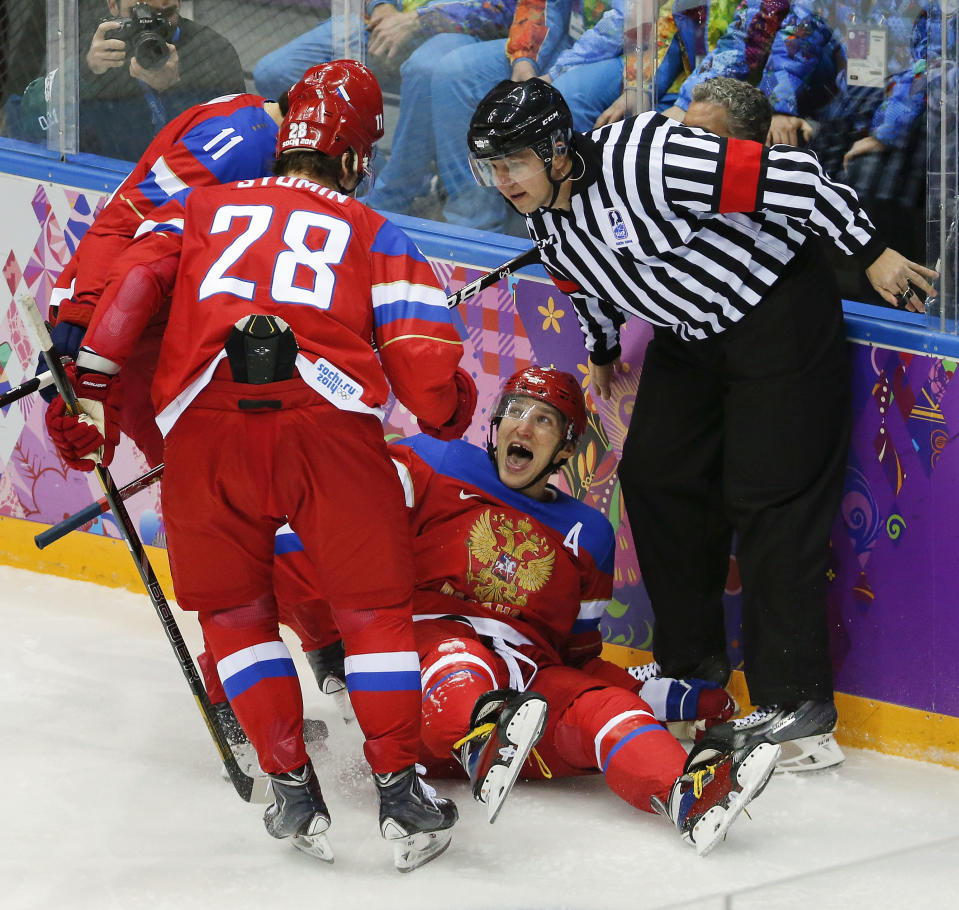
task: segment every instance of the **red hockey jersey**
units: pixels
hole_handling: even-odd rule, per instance
[[[60,305],[60,320],[87,325],[102,291],[115,256],[156,208],[175,198],[184,203],[192,187],[215,185],[270,175],[275,154],[277,124],[264,109],[264,99],[257,95],[241,94],[217,99],[189,108],[162,129],[82,238],[76,252],[55,286],[50,303]]]
[[[399,400],[426,423],[442,425],[456,409],[456,391],[452,379],[463,346],[450,318],[445,295],[429,263],[402,230],[359,202],[301,177],[273,177],[193,190],[184,206],[174,198],[139,228],[142,238],[127,251],[124,271],[109,282],[87,334],[82,351],[122,365],[149,319],[161,308],[176,274],[169,317],[152,392],[159,427],[164,434],[211,378],[234,322],[258,312],[279,316],[291,326],[300,348],[296,367],[306,383],[341,409],[377,414],[386,401],[391,387]]]
[[[390,445],[390,451],[406,487],[414,540],[417,588],[413,612],[420,618],[453,614],[466,617],[480,634],[502,641],[539,661],[564,662],[579,666],[600,653],[602,641],[599,625],[613,594],[614,535],[610,522],[597,510],[555,489],[553,501],[539,502],[510,489],[501,482],[486,452],[462,440],[445,443],[423,435]]]

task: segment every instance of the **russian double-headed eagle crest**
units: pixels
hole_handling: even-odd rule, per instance
[[[494,513],[487,509],[472,526],[467,543],[470,556],[468,580],[474,587],[475,596],[480,602],[507,603],[522,607],[527,605],[527,593],[538,591],[550,580],[555,562],[555,550],[551,548],[543,535],[532,533],[533,525],[526,517],[514,522],[503,513]]]

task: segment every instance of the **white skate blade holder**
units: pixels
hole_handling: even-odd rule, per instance
[[[303,852],[326,863],[334,863],[334,855],[325,832],[329,829],[329,821],[318,815],[314,820],[311,831],[304,834],[295,834],[290,839],[293,846]]]
[[[528,756],[542,735],[547,721],[548,707],[544,700],[529,700],[519,706],[507,725],[506,736],[511,745],[501,747],[500,754],[506,763],[493,765],[483,781],[479,799],[486,805],[489,824],[494,823]]]
[[[781,743],[781,754],[774,773],[803,773],[813,771],[820,771],[840,765],[844,762],[845,756],[835,739],[833,733],[824,733],[793,740],[788,740]]]
[[[381,829],[382,836],[393,846],[395,868],[402,873],[407,873],[433,860],[445,851],[451,843],[453,831],[449,828],[432,832],[423,832],[408,834],[394,819],[386,819],[383,823]]]
[[[768,743],[761,743],[752,750],[737,769],[736,781],[742,792],[732,792],[728,795],[725,806],[718,805],[711,808],[693,828],[692,839],[698,855],[705,856],[724,838],[729,828],[755,796],[763,790],[772,774],[780,754],[780,746]]]

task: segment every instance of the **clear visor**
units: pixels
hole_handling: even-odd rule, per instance
[[[486,187],[498,187],[524,181],[546,170],[547,164],[530,149],[525,149],[515,154],[496,158],[477,158],[470,153],[470,167],[477,184]]]
[[[565,436],[567,420],[558,409],[548,403],[525,397],[506,397],[498,405],[493,415],[493,421],[514,420],[518,422],[530,422],[535,429],[554,430],[557,436]]]

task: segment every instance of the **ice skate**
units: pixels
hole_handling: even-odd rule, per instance
[[[712,728],[690,752],[690,759],[701,757],[707,761],[711,755],[742,749],[760,741],[782,745],[779,770],[797,772],[822,769],[840,764],[844,759],[843,753],[832,737],[837,721],[837,711],[832,701],[818,701],[806,700],[793,707],[779,706],[759,707],[749,715]]]
[[[728,829],[747,805],[763,790],[773,772],[780,750],[778,745],[760,742],[743,751],[719,756],[710,763],[687,763],[685,773],[675,781],[665,804],[655,796],[650,799],[654,810],[668,818],[676,825],[684,841],[694,846],[700,856],[708,854],[725,836]]]
[[[339,640],[330,645],[304,653],[316,679],[321,693],[332,695],[345,724],[350,724],[356,719],[350,702],[345,679],[345,653],[342,641]]]
[[[382,836],[394,846],[394,866],[401,872],[409,872],[436,858],[447,849],[451,841],[451,829],[459,817],[456,807],[451,800],[437,797],[435,790],[420,778],[422,766],[411,766],[401,771],[373,775],[380,799],[380,828]]]
[[[308,763],[290,772],[270,775],[275,802],[264,813],[264,823],[268,833],[274,838],[283,839],[290,838],[294,847],[325,862],[332,863],[334,858],[333,853],[325,833],[330,825],[330,815],[322,795],[312,764]]]
[[[488,692],[479,698],[473,708],[470,733],[454,745],[454,749],[460,749],[459,760],[469,775],[474,798],[486,805],[488,818],[491,824],[495,821],[527,758],[543,734],[547,723],[548,707],[546,700],[536,692],[519,693],[507,689]]]

